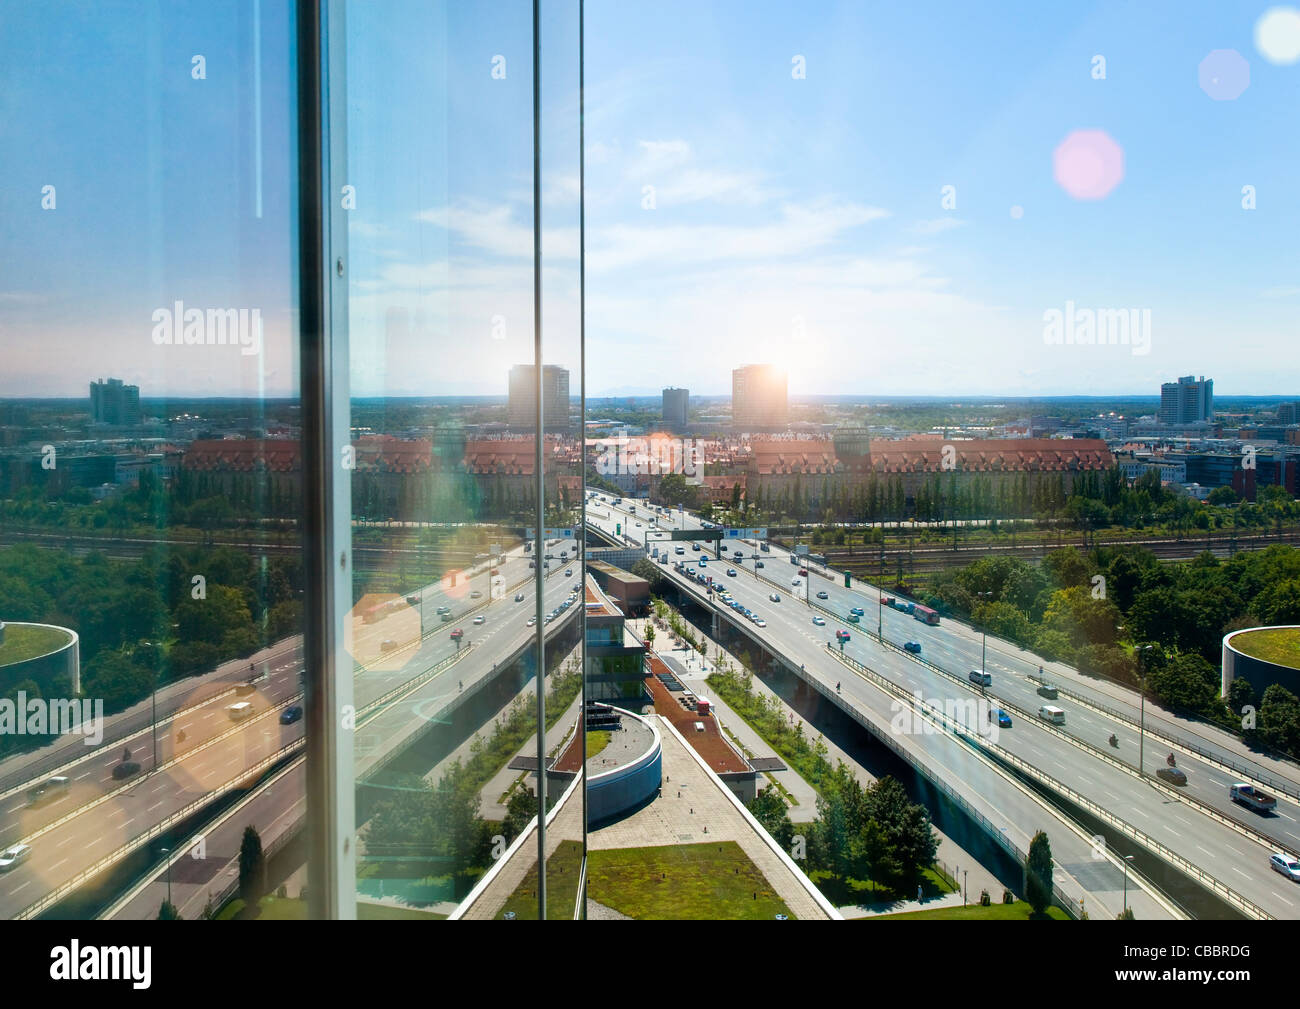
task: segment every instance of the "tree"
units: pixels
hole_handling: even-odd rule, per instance
[[[246,905],[254,905],[266,891],[265,877],[266,869],[263,849],[259,834],[253,826],[249,825],[245,829],[241,843],[239,858],[239,892]]]
[[[1135,916],[1131,908],[1127,907],[1117,915],[1116,920],[1135,920]]]
[[[178,910],[170,901],[164,900],[161,905],[157,920],[182,920]]]
[[[1025,868],[1026,880],[1026,898],[1036,915],[1042,916],[1052,901],[1053,886],[1052,875],[1053,871],[1050,844],[1045,832],[1038,830],[1032,838]]]
[[[521,834],[538,812],[538,797],[527,787],[514,790],[507,804],[507,812],[502,824],[502,832],[509,843]]]
[[[748,804],[748,808],[755,818],[783,850],[789,851],[792,841],[794,831],[785,802],[776,791],[775,787],[769,787],[760,793]]]

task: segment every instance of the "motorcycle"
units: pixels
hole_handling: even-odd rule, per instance
[[[1113,747],[1118,748],[1118,740],[1116,735],[1112,734],[1109,738],[1109,744]]]

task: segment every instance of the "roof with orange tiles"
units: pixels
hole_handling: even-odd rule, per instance
[[[720,724],[713,713],[703,717],[683,706],[676,698],[680,695],[668,690],[653,673],[676,673],[653,652],[649,652],[652,675],[646,676],[645,683],[654,699],[655,712],[668,719],[682,736],[700,755],[716,773],[745,772],[752,770],[742,756],[735,751],[722,735]],[[694,725],[698,722],[704,726],[704,731],[697,731]]]
[[[221,471],[252,472],[257,471],[290,472],[299,470],[301,466],[301,444],[294,440],[244,439],[218,439],[214,440],[197,440],[191,443],[185,452],[182,462],[183,469],[198,471]]]
[[[937,472],[1057,471],[1110,468],[1114,460],[1106,442],[1098,439],[1008,439],[954,440],[927,437],[888,441],[872,441],[868,455],[862,460],[868,470],[884,473]],[[844,470],[844,461],[837,458],[832,440],[791,440],[754,442],[753,458],[758,474],[828,474]],[[950,445],[952,463],[945,463],[945,449]]]

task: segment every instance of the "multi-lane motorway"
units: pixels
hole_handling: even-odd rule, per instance
[[[1146,741],[1144,764],[1149,776],[1162,767],[1170,750],[1188,779],[1185,787],[1154,783],[1137,775],[1138,710],[1101,692],[1069,681],[1068,693],[1051,702],[1066,711],[1065,726],[1049,726],[1038,718],[1039,661],[1011,645],[990,638],[987,667],[993,682],[982,691],[965,677],[981,666],[982,636],[949,621],[931,628],[898,611],[878,608],[879,594],[868,585],[850,588],[815,571],[802,578],[786,553],[732,542],[719,556],[711,549],[693,551],[688,543],[656,542],[655,528],[700,528],[689,515],[660,516],[653,525],[644,505],[626,501],[621,509],[597,498],[589,509],[589,521],[604,528],[618,521],[631,539],[670,551],[662,572],[777,653],[806,666],[805,673],[833,676],[845,696],[888,713],[893,700],[833,656],[841,650],[835,631],[849,632],[842,653],[887,678],[904,692],[943,704],[950,698],[986,700],[1011,712],[1012,725],[999,731],[996,746],[1214,877],[1220,884],[1277,917],[1300,917],[1300,888],[1268,868],[1270,850],[1300,851],[1300,803],[1274,786],[1279,801],[1276,815],[1260,816],[1230,802],[1228,784],[1252,777],[1229,766],[1229,761],[1256,773],[1255,780],[1286,785],[1281,765],[1260,766],[1208,729],[1198,733],[1157,710],[1148,720],[1164,738]],[[694,577],[702,572],[767,623],[762,628],[717,602]],[[1005,790],[984,769],[964,784],[971,790]],[[900,650],[907,640],[921,643],[919,657]],[[858,624],[847,622],[852,606],[866,610]],[[874,638],[878,620],[882,626],[884,643]],[[1207,755],[1177,744],[1183,738]],[[1107,742],[1112,732],[1119,738],[1117,749]],[[686,575],[675,570],[678,562],[686,562]]]
[[[215,798],[296,751],[301,746],[303,721],[282,718],[286,710],[301,705],[303,668],[298,640],[289,640],[276,649],[251,691],[231,683],[229,666],[188,682],[192,700],[181,698],[158,711],[156,765],[154,758],[155,727],[129,711],[105,728],[105,744],[91,749],[80,742],[56,744],[57,754],[33,764],[28,757],[0,770],[0,848],[22,842],[32,849],[27,861],[0,875],[0,917],[19,917],[110,865],[170,823],[197,812]],[[517,653],[534,635],[531,557],[520,549],[501,558],[499,579],[459,579],[425,586],[411,613],[394,613],[370,625],[354,620],[354,655],[367,658],[355,677],[354,702],[360,715],[357,745],[357,774],[388,753],[405,734],[435,718],[451,698],[492,674],[497,663]],[[560,606],[580,580],[578,562],[565,563],[551,560],[543,597],[547,613]],[[29,785],[57,774],[70,780],[67,787],[33,803],[27,798]],[[120,781],[112,775],[127,749],[141,770]],[[238,722],[231,719],[230,704],[250,701],[254,713]],[[450,606],[453,619],[443,623],[436,610]],[[577,609],[571,606],[547,631],[555,629]],[[23,767],[40,768],[36,777],[24,776]],[[459,644],[450,635],[455,628],[464,632]],[[419,633],[421,610],[426,633]]]

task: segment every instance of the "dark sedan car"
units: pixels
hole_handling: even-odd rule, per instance
[[[280,724],[286,725],[291,724],[301,719],[303,715],[303,708],[297,705],[293,705],[284,709],[279,717]]]

